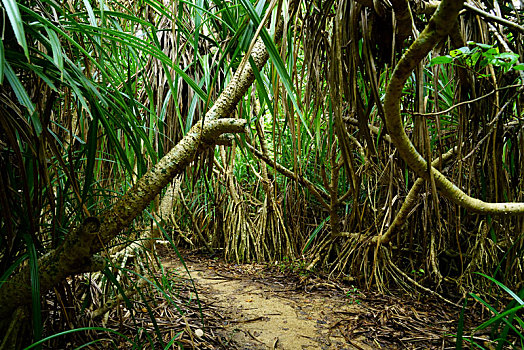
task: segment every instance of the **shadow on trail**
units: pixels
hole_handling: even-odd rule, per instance
[[[454,334],[459,311],[430,298],[422,302],[404,297],[400,298],[370,293],[363,293],[353,286],[312,276],[302,275],[282,264],[273,265],[261,264],[230,264],[198,255],[184,256],[186,265],[196,285],[203,308],[211,308],[220,320],[213,320],[214,333],[219,334],[225,348],[232,349],[429,349],[454,348],[454,339],[448,335]],[[175,254],[163,257],[164,268],[179,270],[182,275],[185,271]]]

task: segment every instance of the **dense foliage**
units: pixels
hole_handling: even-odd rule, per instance
[[[191,1],[28,1],[2,0],[0,54],[0,285],[27,265],[32,269],[32,307],[33,341],[71,327],[91,326],[90,317],[104,315],[106,305],[119,299],[132,308],[129,291],[147,286],[140,299],[169,289],[170,277],[145,278],[156,274],[154,240],[164,240],[173,245],[222,252],[226,258],[236,262],[302,260],[305,267],[381,290],[400,286],[410,291],[427,292],[431,289],[453,300],[468,291],[494,299],[497,295],[475,271],[491,276],[523,296],[524,217],[475,214],[438,195],[431,181],[420,181],[399,155],[387,131],[383,103],[387,85],[400,58],[428,22],[435,9],[435,2],[411,1],[409,21],[399,15],[404,1],[293,1],[203,0]],[[524,135],[522,90],[524,82],[523,10],[510,1],[482,1],[465,7],[447,40],[441,41],[417,67],[403,88],[401,114],[405,129],[419,152],[467,194],[487,202],[524,202]],[[38,259],[61,245],[69,232],[90,217],[102,217],[154,165],[197,124],[206,122],[204,117],[236,72],[248,66],[253,68],[255,81],[230,117],[247,120],[246,132],[198,154],[190,165],[102,252],[108,263],[103,272],[75,275],[49,291],[39,291]],[[262,70],[246,58],[260,36],[269,54],[270,62]],[[138,347],[169,341],[158,331]],[[73,306],[79,315],[69,318],[67,308]],[[0,326],[10,330],[8,317]]]

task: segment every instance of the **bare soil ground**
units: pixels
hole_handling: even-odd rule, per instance
[[[434,299],[419,301],[406,297],[395,297],[363,292],[351,285],[303,274],[286,264],[269,265],[265,264],[231,264],[199,255],[184,255],[185,264],[196,285],[199,298],[204,309],[213,310],[206,316],[216,318],[203,327],[204,337],[218,337],[220,346],[229,349],[423,349],[454,349],[453,339],[449,335],[455,332],[459,310]],[[170,252],[163,257],[163,266],[182,275],[187,271],[178,257]]]

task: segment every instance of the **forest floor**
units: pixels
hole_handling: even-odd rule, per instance
[[[287,262],[272,264],[234,264],[200,255],[182,253],[186,269],[174,252],[163,250],[163,267],[182,275],[189,273],[194,281],[203,312],[204,322],[203,332],[209,337],[218,338],[214,346],[208,343],[195,348],[259,349],[448,349],[455,348],[453,339],[460,310],[439,300],[425,298],[418,300],[405,296],[398,297],[362,291],[352,285],[323,278],[308,273]]]

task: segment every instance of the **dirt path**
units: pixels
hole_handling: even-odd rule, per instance
[[[263,277],[257,276],[256,265],[247,265],[235,267],[237,271],[225,271],[216,264],[187,260],[186,265],[199,290],[200,296],[205,303],[219,307],[224,315],[225,336],[238,344],[243,344],[243,349],[373,349],[357,339],[347,341],[334,325],[342,321],[343,317],[349,313],[360,313],[360,305],[350,303],[335,292],[317,291],[313,293],[297,290],[295,286],[272,280],[265,283]],[[183,269],[180,263],[170,261],[164,265],[169,268]]]
[[[193,276],[196,283],[204,289],[204,296],[213,300],[222,307],[230,320],[227,328],[233,339],[237,342],[245,345],[245,349],[331,349],[359,349],[345,344],[345,340],[339,332],[330,330],[329,326],[336,322],[334,309],[343,312],[356,307],[328,297],[286,290],[285,286],[277,286],[265,284],[244,278],[225,277],[217,275],[215,271],[199,264],[191,263],[190,270],[194,271]],[[361,343],[361,348],[369,348]]]
[[[268,270],[267,265],[240,265],[220,263],[210,259],[193,257],[185,259],[186,265],[198,289],[199,296],[204,304],[216,309],[222,317],[220,323],[224,328],[215,330],[235,345],[234,349],[366,349],[425,349],[440,348],[450,342],[443,337],[444,333],[449,333],[455,322],[441,306],[383,296],[361,294],[356,288],[342,288],[333,282],[287,273],[276,266]],[[184,268],[175,257],[163,263],[166,268],[178,269],[182,275]]]

